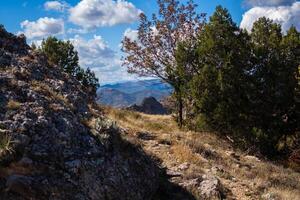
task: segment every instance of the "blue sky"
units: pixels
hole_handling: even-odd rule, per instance
[[[80,64],[84,67],[91,67],[99,78],[101,84],[117,82],[136,79],[137,78],[126,73],[126,69],[121,66],[121,59],[120,43],[125,34],[133,34],[138,24],[138,13],[143,12],[149,16],[157,11],[157,7],[156,0],[60,0],[56,1],[34,0],[6,0],[0,2],[0,23],[4,25],[8,31],[18,34],[23,33],[27,36],[27,41],[38,43],[44,38],[49,36],[54,35],[62,39],[71,40],[78,51],[80,56]],[[300,30],[300,2],[293,0],[194,0],[199,5],[198,12],[203,12],[210,16],[218,4],[228,8],[235,22],[242,27],[250,31],[253,23],[256,19],[262,16],[266,16],[283,25],[283,30],[287,29],[293,24]]]

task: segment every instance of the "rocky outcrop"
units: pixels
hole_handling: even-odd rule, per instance
[[[154,97],[149,97],[145,98],[141,104],[142,105],[137,105],[135,104],[127,108],[129,110],[140,112],[148,114],[160,115],[164,115],[168,113],[166,109],[162,106],[162,104],[157,101]]]
[[[297,150],[294,150],[291,154],[289,158],[289,162],[291,167],[299,172],[300,172],[300,149],[295,149]]]
[[[55,200],[85,200],[118,199],[139,200],[150,199],[157,188],[157,170],[155,164],[138,148],[121,138],[120,134],[121,130],[114,123],[107,120],[95,106],[93,100],[88,98],[83,87],[76,79],[61,71],[59,67],[50,65],[44,56],[31,51],[27,45],[23,36],[18,37],[6,32],[2,26],[0,32],[0,199],[13,200],[29,199],[38,200],[50,199]]]

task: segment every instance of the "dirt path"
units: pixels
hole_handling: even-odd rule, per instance
[[[242,180],[238,180],[219,166],[213,166],[209,159],[209,152],[207,152],[207,159],[200,154],[191,152],[185,145],[181,146],[182,144],[178,141],[175,143],[171,141],[157,137],[154,133],[137,131],[132,133],[138,140],[145,151],[157,158],[161,161],[161,166],[165,172],[164,176],[168,178],[168,183],[164,183],[164,190],[160,191],[163,195],[169,197],[165,199],[201,199],[200,195],[196,190],[198,185],[190,182],[192,182],[205,174],[209,174],[219,179],[223,187],[224,188],[216,188],[223,191],[215,191],[220,192],[221,198],[232,199],[259,199],[251,193],[250,183]],[[183,160],[185,156],[190,157],[194,160],[187,161]],[[172,137],[172,135],[165,134],[163,137]],[[214,159],[212,155],[210,159]]]
[[[132,141],[142,147],[146,153],[158,160],[162,170],[160,189],[154,200],[172,199],[177,200],[202,199],[206,196],[210,199],[227,199],[246,200],[269,199],[299,199],[300,178],[299,174],[260,160],[253,156],[245,155],[232,147],[230,141],[226,139],[222,139],[214,134],[202,132],[194,132],[179,130],[171,116],[154,116],[125,111],[115,110],[110,110],[108,113],[111,118],[116,121],[125,131],[124,137],[128,137]],[[265,194],[267,198],[262,198]]]

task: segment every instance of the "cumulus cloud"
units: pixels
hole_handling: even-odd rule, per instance
[[[93,70],[100,81],[100,83],[107,83],[116,82],[120,81],[133,79],[133,76],[131,76],[127,73],[125,68],[121,67],[121,60],[119,55],[109,47],[102,37],[98,35],[94,35],[94,37],[90,39],[86,39],[78,35],[73,38],[69,39],[72,43],[79,54],[80,61],[80,65],[85,68],[89,67]]]
[[[295,0],[245,0],[244,3],[245,5],[254,7],[259,6],[275,6],[290,5],[295,2],[297,1]]]
[[[57,11],[62,12],[70,6],[65,2],[63,1],[48,1],[44,3],[44,6],[45,10],[53,10]]]
[[[69,20],[75,24],[88,29],[106,26],[110,26],[127,23],[131,23],[137,20],[141,10],[137,9],[133,4],[124,0],[116,0],[118,1],[110,0],[82,0],[74,7],[70,9],[70,13]]]
[[[82,28],[69,28],[67,31],[67,33],[72,34],[83,34],[90,33],[90,31],[86,29]]]
[[[75,37],[70,39],[74,46],[77,50],[80,56],[81,64],[87,66],[94,67],[101,67],[101,64],[98,66],[99,62],[102,63],[108,60],[112,60],[115,58],[116,54],[113,50],[109,48],[109,47],[102,38],[101,36],[96,35],[91,39],[87,40],[84,38],[80,36],[76,35]]]
[[[127,28],[124,33],[123,36],[128,38],[132,41],[138,41],[138,30],[132,30],[131,28]]]
[[[259,18],[264,16],[268,18],[273,20],[273,21],[282,25],[283,32],[284,31],[288,30],[293,24],[299,31],[300,29],[300,2],[296,2],[291,5],[283,6],[271,6],[259,7],[255,7],[246,12],[243,16],[243,18],[240,25],[241,27],[246,29],[249,31],[251,31],[254,22],[259,19]]]
[[[123,34],[123,38],[127,37],[128,38],[132,41],[140,42],[138,36],[138,30],[134,30],[130,28],[127,28]],[[154,37],[155,36],[158,34],[158,31],[156,27],[155,26],[151,26],[150,28]]]
[[[56,35],[63,34],[64,32],[64,22],[62,19],[58,19],[45,17],[44,18],[40,18],[36,21],[30,21],[26,20],[21,23],[21,28],[23,29],[23,33],[25,34],[27,38],[31,39],[36,38],[40,38],[47,37],[51,35]]]
[[[94,69],[92,70],[96,73],[95,74],[99,79],[99,81],[101,85],[111,83],[119,83],[119,82],[139,80],[140,78],[135,75],[131,74],[128,73],[126,68],[122,67],[119,67],[118,70],[109,70],[103,71],[103,70],[99,68]]]

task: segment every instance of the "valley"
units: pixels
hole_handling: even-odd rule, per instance
[[[149,80],[131,81],[121,83],[111,84],[107,84],[102,86],[98,89],[97,96],[97,101],[102,104],[111,106],[116,107],[127,107],[134,104],[140,104],[144,98],[149,97],[154,97],[159,101],[166,97],[170,95],[172,91],[172,87],[168,84],[164,83],[157,79],[153,79]]]

